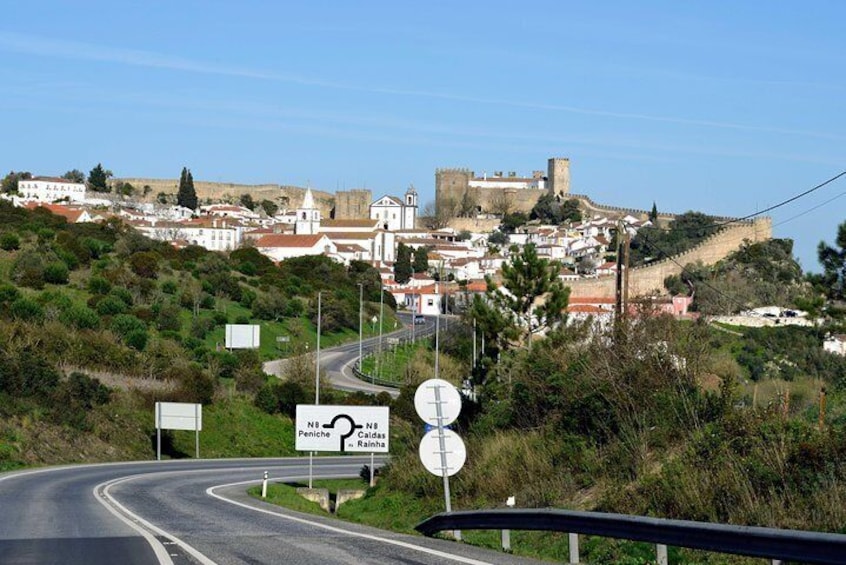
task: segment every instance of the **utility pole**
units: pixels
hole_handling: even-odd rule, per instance
[[[384,299],[384,287],[383,282],[380,274],[380,304],[379,327],[379,356],[378,358],[381,362],[382,350],[383,319]],[[378,366],[379,377],[381,378],[381,363],[379,363]],[[374,379],[372,379],[372,384],[374,384]]]
[[[360,291],[359,324],[359,369],[362,361],[363,353],[363,283],[358,283]]]

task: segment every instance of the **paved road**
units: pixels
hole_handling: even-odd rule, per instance
[[[271,480],[305,480],[308,473],[307,458],[147,462],[53,468],[0,475],[0,564],[174,564],[287,563],[302,564],[393,563],[416,564],[463,563],[533,563],[524,559],[441,540],[403,535],[287,511],[246,497],[245,490],[249,483],[258,484],[264,470],[269,471]],[[356,476],[368,457],[321,457],[315,459],[314,477]]]
[[[398,395],[398,390],[369,383],[356,378],[352,371],[352,366],[359,357],[359,342],[355,341],[321,351],[321,366],[329,380],[334,388],[347,391],[362,391],[370,393],[376,393],[384,391],[394,396]],[[402,329],[382,336],[382,348],[388,348],[388,338],[398,338],[404,340],[431,335],[435,332],[435,317],[427,317],[425,324],[412,325],[410,314],[398,313],[398,317],[406,327]],[[272,375],[281,376],[283,372],[285,359],[280,359],[264,363],[265,372]],[[373,337],[362,341],[361,350],[363,354],[378,350],[380,337]],[[446,317],[442,317],[441,324],[446,324]]]

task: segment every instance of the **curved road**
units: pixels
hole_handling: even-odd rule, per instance
[[[399,390],[368,383],[357,378],[353,375],[352,366],[359,357],[359,341],[349,343],[321,350],[321,367],[334,388],[347,391],[363,391],[369,393],[376,393],[384,391],[394,396],[398,396]],[[435,331],[435,317],[426,317],[426,324],[411,325],[412,318],[410,314],[398,313],[398,318],[407,326],[402,329],[382,336],[382,347],[387,348],[387,338],[398,338],[403,340],[432,335]],[[278,359],[264,364],[264,372],[278,377],[282,375],[285,359]],[[365,354],[378,350],[379,337],[372,337],[362,341],[361,351]],[[441,324],[446,324],[446,317],[442,317]]]
[[[320,564],[375,563],[434,564],[447,563],[533,563],[516,557],[441,540],[399,534],[285,510],[247,497],[245,491],[249,484],[259,484],[263,471],[268,471],[271,480],[305,480],[308,474],[307,458],[283,459],[213,460],[126,463],[49,468],[0,475],[0,564],[103,564],[270,563]],[[314,477],[356,477],[361,467],[370,457],[344,457],[315,458]]]

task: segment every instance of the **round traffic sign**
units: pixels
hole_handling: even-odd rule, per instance
[[[444,472],[440,437],[438,429],[434,429],[424,435],[419,445],[419,456],[425,468],[431,473],[437,476],[443,476]],[[466,460],[466,450],[463,440],[454,431],[447,429],[442,429],[444,442],[443,451],[446,457],[446,475],[451,476],[457,473],[463,466]]]
[[[441,425],[448,425],[455,421],[461,410],[461,395],[453,384],[441,379],[429,379],[419,385],[415,392],[414,403],[416,411],[424,422],[435,426],[439,424],[439,415]]]

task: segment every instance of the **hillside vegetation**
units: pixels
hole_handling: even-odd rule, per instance
[[[203,433],[209,456],[292,455],[290,417],[284,413],[291,394],[306,398],[314,395],[312,379],[302,379],[303,373],[314,374],[313,361],[301,356],[314,342],[318,292],[322,292],[322,326],[324,347],[358,335],[359,283],[363,284],[367,319],[378,311],[380,284],[378,272],[362,262],[346,268],[324,257],[303,257],[276,265],[250,247],[223,254],[191,246],[180,250],[145,238],[114,219],[102,224],[72,224],[39,208],[32,212],[0,204],[0,364],[0,468],[59,462],[150,458],[154,455],[152,405],[157,401],[200,402],[207,406],[207,426]],[[223,348],[226,323],[260,323],[262,330],[261,349],[227,351]],[[287,353],[298,357],[284,386],[265,377],[261,362]],[[192,454],[176,433],[166,436],[169,456]],[[275,338],[281,334],[291,338],[287,351],[280,350]],[[386,294],[385,302],[392,307],[392,297]],[[393,327],[392,317],[387,317],[386,327]],[[368,324],[365,332],[379,331]]]

